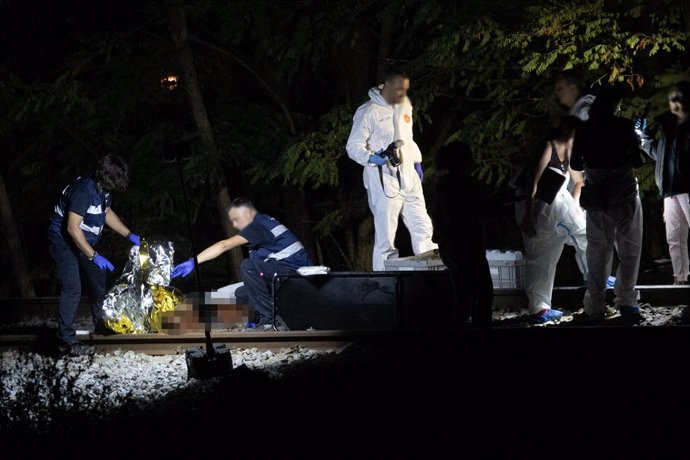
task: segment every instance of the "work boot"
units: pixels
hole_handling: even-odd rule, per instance
[[[626,323],[633,324],[637,324],[641,323],[644,318],[641,313],[639,306],[619,306],[619,310],[621,315],[621,320]]]
[[[70,345],[66,343],[60,343],[57,348],[58,355],[61,357],[65,356],[69,354],[71,349]]]
[[[116,332],[111,329],[103,322],[97,322],[95,325],[93,334],[107,336],[117,334],[117,332]]]
[[[581,326],[593,326],[612,325],[614,324],[604,324],[605,320],[611,320],[619,318],[620,314],[619,310],[607,305],[604,310],[599,310],[595,311],[591,310],[588,313],[585,308],[572,315],[574,323]]]
[[[275,329],[274,324],[269,321],[263,320],[256,324],[256,331],[270,332],[275,331],[280,331],[280,332],[289,330],[289,328],[282,318],[279,316],[275,316]]]
[[[93,355],[95,352],[95,347],[78,341],[71,344],[61,343],[58,347],[58,355],[62,357],[69,355],[70,356],[76,356]]]
[[[275,319],[275,326],[278,331],[286,331],[290,330],[288,326],[282,318],[281,316],[277,315]]]
[[[680,317],[681,324],[688,325],[690,325],[690,307],[687,306],[683,307]]]

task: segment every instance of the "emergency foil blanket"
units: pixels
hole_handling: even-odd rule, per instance
[[[144,333],[161,331],[161,312],[173,310],[185,298],[177,288],[169,287],[174,251],[172,242],[148,242],[142,239],[140,246],[133,246],[130,250],[127,262],[120,277],[107,293],[103,303],[103,317],[109,328],[118,333]]]

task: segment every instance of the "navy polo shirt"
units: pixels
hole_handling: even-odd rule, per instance
[[[103,191],[92,178],[86,176],[77,178],[74,182],[64,189],[51,217],[49,227],[49,232],[57,233],[67,240],[67,216],[70,211],[84,217],[80,227],[90,245],[94,245],[99,241],[106,218],[106,210],[111,204],[111,192]]]
[[[249,257],[267,261],[279,261],[294,269],[312,264],[305,249],[294,233],[275,219],[265,214],[257,214],[252,222],[239,232],[239,235],[248,240],[249,252]]]

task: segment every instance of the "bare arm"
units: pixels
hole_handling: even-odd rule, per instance
[[[537,185],[540,179],[550,160],[551,156],[551,147],[549,143],[547,143],[546,146],[538,163],[534,176],[531,193],[531,198],[535,197],[537,190]]]
[[[525,214],[522,220],[519,224],[520,228],[528,235],[533,235],[535,231],[533,215],[533,202],[536,194],[538,182],[547,166],[551,156],[551,147],[549,143],[547,143],[543,152],[537,164],[534,176],[530,194],[525,203]]]
[[[94,249],[88,242],[80,226],[83,220],[83,216],[80,215],[73,212],[69,212],[67,222],[67,233],[70,235],[78,249],[88,257],[92,257],[96,251]]]
[[[219,241],[205,249],[197,255],[197,261],[199,264],[216,258],[222,254],[234,248],[248,243],[248,240],[239,235],[232,236],[234,237]]]
[[[582,188],[584,185],[584,174],[580,171],[576,171],[569,167],[570,176],[573,181],[574,186],[572,194],[575,202],[579,207],[579,200]]]
[[[574,185],[572,195],[576,204],[579,206],[579,200],[582,188],[584,185],[584,175],[582,171],[577,171],[573,169],[569,165],[569,173]],[[574,143],[572,138],[567,142],[568,161],[572,158],[573,143]]]
[[[116,214],[110,207],[106,209],[106,225],[120,235],[124,237],[128,236],[130,232],[129,228],[122,222],[117,214]]]
[[[534,198],[536,195],[537,189],[537,185],[540,179],[550,160],[551,156],[551,147],[548,141],[537,165],[533,180],[530,197],[526,203],[528,211],[531,211]]]

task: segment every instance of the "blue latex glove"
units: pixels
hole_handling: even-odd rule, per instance
[[[97,253],[96,254],[93,259],[93,263],[94,263],[102,270],[113,271],[114,269],[114,265],[103,256]]]
[[[414,163],[414,167],[419,177],[420,177],[420,181],[423,181],[424,175],[421,163]]]
[[[385,165],[387,160],[383,157],[377,154],[371,154],[369,158],[369,163],[379,166]]]
[[[140,245],[140,239],[139,235],[130,232],[127,237],[132,244],[138,246]]]
[[[171,274],[171,278],[176,278],[181,276],[184,277],[188,276],[194,269],[194,260],[195,259],[191,258],[186,261],[175,266],[172,270]]]
[[[649,131],[649,124],[647,118],[637,117],[634,124],[635,131],[641,139],[650,139]]]

